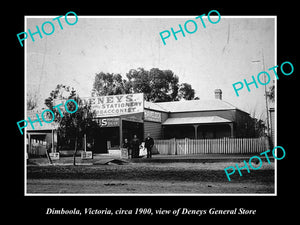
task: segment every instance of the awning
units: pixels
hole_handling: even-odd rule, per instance
[[[230,123],[233,121],[228,120],[218,116],[208,116],[206,117],[193,117],[175,118],[169,118],[161,125],[175,125],[192,124],[209,124],[226,123]]]

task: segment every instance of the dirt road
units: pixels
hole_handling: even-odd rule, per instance
[[[274,193],[274,165],[264,164],[261,169],[248,173],[243,169],[243,177],[239,176],[238,172],[231,176],[232,181],[229,182],[224,172],[224,168],[234,164],[230,162],[206,163],[182,163],[179,162],[175,163],[131,163],[124,165],[113,165],[71,166],[27,166],[27,193],[82,193],[95,194],[99,193],[106,194],[112,194],[116,193],[127,194],[177,194],[230,193]]]
[[[197,182],[167,181],[147,181],[143,180],[139,181],[125,180],[94,180],[88,179],[77,180],[62,179],[64,180],[56,179],[31,179],[27,181],[28,189],[28,193],[53,193],[70,194],[74,193],[91,194],[165,194],[199,194],[210,193],[214,194],[227,193],[235,193],[233,194],[242,193],[272,193],[274,186],[272,185],[265,184],[241,183],[243,184],[235,183],[230,183],[226,184],[218,182]]]

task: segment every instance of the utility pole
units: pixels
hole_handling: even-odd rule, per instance
[[[266,112],[267,128],[267,134],[269,138],[270,136],[269,121],[268,105],[267,94],[266,84],[265,86],[264,84],[264,92],[265,98]],[[264,55],[263,50],[262,48],[262,60],[253,60],[250,62],[254,63],[257,63],[262,62],[263,71],[265,71]],[[266,78],[264,75],[264,83],[266,83]]]
[[[269,116],[268,107],[267,92],[266,85],[264,85],[265,97],[266,108],[267,122],[267,134],[269,138],[270,136],[269,121]],[[262,48],[262,59],[263,67],[263,71],[265,71],[264,55],[263,50]],[[264,83],[266,83],[266,76],[264,76]]]

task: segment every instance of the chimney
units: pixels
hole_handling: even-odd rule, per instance
[[[223,100],[222,99],[222,90],[220,89],[215,89],[214,94],[215,92],[215,99]]]

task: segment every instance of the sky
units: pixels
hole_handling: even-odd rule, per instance
[[[55,21],[55,30],[52,35],[47,36],[43,34],[42,40],[37,33],[34,43],[29,37],[25,42],[25,60],[26,92],[37,93],[38,99],[38,107],[44,107],[43,102],[55,88],[57,84],[64,84],[75,88],[81,98],[90,96],[95,75],[100,72],[119,73],[125,78],[125,74],[131,69],[143,68],[147,70],[155,68],[172,70],[179,78],[179,82],[191,84],[200,100],[214,99],[214,89],[222,89],[222,99],[251,114],[255,113],[256,117],[264,119],[266,114],[264,92],[264,86],[258,84],[259,89],[250,84],[251,92],[247,91],[246,87],[239,92],[240,96],[236,96],[232,84],[245,79],[250,82],[252,74],[256,79],[258,73],[276,65],[276,25],[274,17],[251,17],[223,16],[219,23],[213,24],[208,21],[206,16],[202,18],[207,28],[202,27],[201,21],[194,16],[138,17],[95,17],[79,15],[77,23],[71,26],[66,23],[63,16],[61,20],[63,31]],[[179,30],[179,23],[183,27],[186,20],[194,20],[197,24],[198,30],[191,34],[185,32],[185,38],[181,33],[177,34],[177,41],[172,35],[166,40],[166,46],[162,42],[159,33],[166,30]],[[25,18],[25,30],[30,29],[35,32],[36,26],[40,26],[46,21],[51,21],[55,16],[40,17],[30,16]],[[270,73],[272,79],[267,88],[272,84],[275,77],[274,74]],[[48,25],[44,27],[46,31],[51,32]],[[190,22],[188,29],[193,30],[193,26]],[[211,17],[214,22],[218,17]]]

